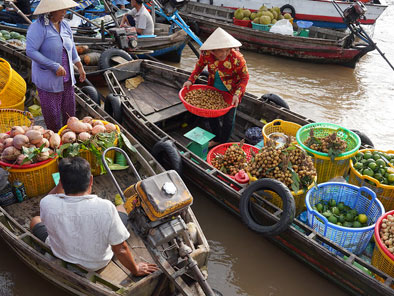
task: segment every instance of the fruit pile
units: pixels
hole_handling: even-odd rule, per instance
[[[309,136],[304,143],[308,147],[313,150],[320,152],[327,153],[332,159],[345,152],[347,148],[347,144],[344,140],[337,136],[336,131],[324,137],[316,137],[312,128]]]
[[[46,130],[41,126],[33,126],[29,127],[25,126],[14,126],[9,133],[0,133],[0,145],[1,161],[11,164],[20,165],[26,165],[44,161],[54,157],[54,150],[60,146],[60,137],[51,130]]]
[[[17,47],[21,49],[25,49],[26,47],[26,37],[17,32],[9,31],[5,30],[1,30],[0,33],[0,41],[4,41],[13,46]]]
[[[353,163],[353,168],[357,171],[362,175],[367,176],[374,178],[378,182],[385,185],[394,185],[394,169],[390,167],[388,163],[394,165],[394,154],[390,154],[378,151],[369,151],[363,152],[359,151],[352,159]],[[374,183],[368,180],[367,180],[368,183]]]
[[[253,12],[253,13],[249,10],[247,9],[239,8],[235,11],[234,16],[236,19],[241,20],[250,20],[257,24],[262,24],[266,25],[270,24],[274,24],[279,20],[283,19],[287,19],[291,20],[292,18],[290,14],[286,12],[283,16],[282,14],[279,7],[273,7],[269,9],[266,6],[262,5],[257,12]]]
[[[379,234],[382,241],[390,253],[394,255],[394,216],[389,214],[385,219],[382,219],[382,222]]]
[[[210,89],[195,89],[186,93],[184,98],[186,102],[196,107],[203,109],[214,110],[218,110],[223,109],[229,107],[229,106],[225,101],[222,94],[220,92]]]
[[[316,176],[316,169],[314,168],[312,158],[290,141],[290,137],[284,147],[276,148],[277,143],[269,139],[266,145],[256,154],[252,154],[253,156],[246,167],[246,171],[254,178],[271,178],[279,180],[296,193],[302,188],[306,188],[313,183]]]
[[[337,203],[335,199],[331,199],[327,201],[322,201],[314,205],[313,209],[317,211],[327,218],[330,223],[345,227],[354,228],[359,228],[368,226],[368,217],[366,214],[360,213],[356,210],[344,204],[344,202],[339,202]]]
[[[212,165],[217,169],[221,171],[226,174],[233,176],[240,170],[245,168],[247,164],[247,157],[245,152],[242,148],[244,141],[241,141],[240,144],[234,144],[229,147],[224,154],[216,154],[214,158],[211,161]]]

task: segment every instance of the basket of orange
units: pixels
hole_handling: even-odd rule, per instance
[[[199,116],[204,117],[218,117],[223,115],[227,113],[233,107],[232,102],[233,97],[230,93],[216,89],[215,87],[203,85],[193,85],[188,88],[185,87],[181,89],[179,93],[179,97],[182,102],[187,110],[192,113]]]

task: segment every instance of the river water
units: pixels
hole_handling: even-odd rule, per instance
[[[378,149],[393,149],[394,107],[392,100],[394,92],[394,72],[378,53],[374,51],[369,53],[360,61],[355,69],[330,65],[317,65],[247,52],[243,52],[247,61],[251,78],[247,90],[253,94],[275,93],[281,95],[288,103],[292,110],[316,121],[337,123],[345,127],[358,129],[368,135]],[[287,295],[347,295],[339,288],[282,251],[261,237],[248,230],[239,219],[205,197],[204,193],[189,184],[195,198],[193,208],[209,242],[212,250],[209,265],[209,283],[224,295],[278,296]],[[67,293],[47,282],[26,267],[2,241],[0,241],[0,296],[23,295],[68,295]],[[389,60],[394,63],[394,9],[393,0],[389,0],[390,6],[376,23],[372,37]],[[177,66],[191,70],[197,59],[187,47],[184,52],[182,62]]]

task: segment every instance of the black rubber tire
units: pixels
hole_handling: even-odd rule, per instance
[[[198,36],[199,35],[201,31],[199,26],[196,21],[190,21],[192,22],[188,23],[189,28],[194,32],[194,34]]]
[[[108,94],[106,98],[105,99],[104,106],[104,110],[119,123],[122,123],[122,114],[121,101],[119,97],[114,95],[115,94]]]
[[[180,176],[182,173],[182,161],[181,156],[176,147],[173,141],[169,140],[164,140],[166,141],[160,141],[155,144],[152,149],[152,154],[159,162],[161,164],[166,168],[164,169],[171,169],[175,170]]]
[[[351,129],[351,131],[358,135],[360,137],[361,143],[364,147],[365,146],[369,147],[374,148],[374,145],[372,141],[366,134],[360,131],[355,129]]]
[[[96,88],[92,86],[83,86],[81,89],[81,91],[85,94],[91,99],[98,105],[100,105],[100,99],[99,94]]]
[[[289,189],[284,184],[277,180],[267,178],[263,178],[256,181],[249,185],[241,195],[240,204],[240,210],[242,221],[252,230],[264,236],[276,236],[287,230],[295,218],[295,201]],[[253,193],[262,190],[269,190],[275,192],[281,197],[283,205],[283,212],[280,219],[276,224],[267,226],[257,223],[253,217],[253,215],[250,210],[251,202],[250,200],[253,195]]]
[[[115,56],[119,56],[123,58],[128,61],[134,60],[133,59],[126,51],[116,48],[111,48],[109,49],[108,49],[103,52],[102,53],[99,59],[99,63],[98,64],[100,69],[106,69],[111,67],[115,65],[116,64],[112,64],[111,59],[111,58]]]
[[[279,106],[287,109],[290,110],[290,108],[286,101],[281,97],[280,96],[275,94],[269,93],[270,94],[265,94],[261,96],[260,100],[268,102],[271,102]]]
[[[280,8],[280,10],[283,15],[285,9],[290,9],[291,13],[290,13],[293,19],[294,19],[296,14],[295,11],[294,7],[292,5],[288,4],[284,5]]]

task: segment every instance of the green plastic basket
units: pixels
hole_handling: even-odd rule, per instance
[[[328,123],[312,123],[301,127],[297,132],[296,137],[298,144],[309,153],[313,158],[313,162],[317,172],[317,183],[323,183],[333,178],[343,176],[350,166],[350,158],[356,154],[361,144],[361,141],[358,135],[351,131],[334,124]],[[309,138],[311,128],[314,130],[314,135],[319,138],[324,137],[337,131],[337,136],[347,142],[347,150],[333,160],[325,153],[319,152],[309,148],[303,143]]]

